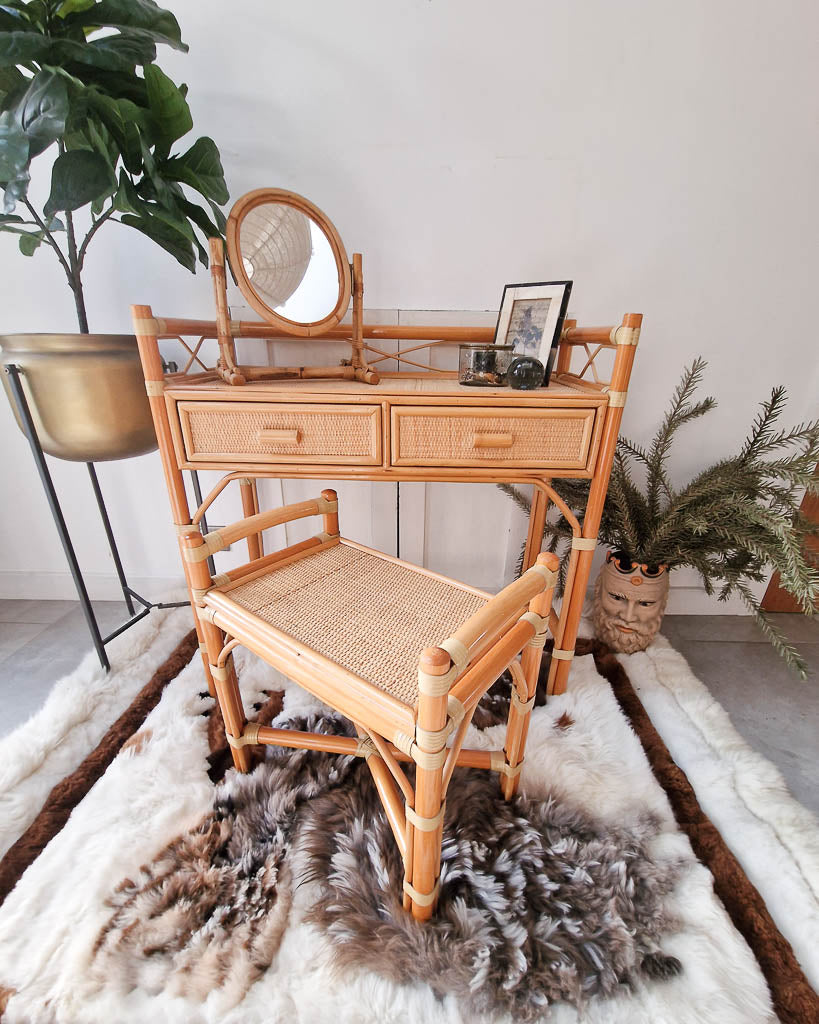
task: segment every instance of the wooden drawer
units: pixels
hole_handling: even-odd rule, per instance
[[[381,464],[381,406],[367,406],[234,402],[180,401],[177,406],[185,457],[192,462],[261,463],[299,463],[308,458],[311,463],[373,465]]]
[[[391,463],[396,466],[494,466],[575,469],[585,469],[588,463],[596,412],[595,408],[518,408],[393,406],[391,412]]]

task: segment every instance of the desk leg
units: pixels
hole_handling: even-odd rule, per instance
[[[529,527],[524,552],[522,570],[525,571],[533,565],[542,548],[545,523],[549,505],[548,496],[535,486],[530,510]]]
[[[260,512],[256,479],[248,478],[239,480],[243,512],[245,519]],[[248,557],[251,562],[263,556],[263,539],[261,534],[252,534],[247,537]]]
[[[570,652],[568,658],[551,658],[547,690],[548,695],[565,693],[570,668],[583,609],[594,551],[579,551],[574,573],[569,572],[563,600],[569,604],[562,635],[556,639],[555,646],[564,652]]]

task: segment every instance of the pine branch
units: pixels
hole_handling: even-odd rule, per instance
[[[684,423],[703,415],[717,404],[711,396],[694,406],[688,404],[701,380],[707,363],[699,357],[685,371],[672,396],[671,405],[660,428],[654,438],[648,452],[647,501],[651,517],[655,518],[660,512],[660,491],[671,493],[671,486],[664,467],[676,432]]]
[[[767,638],[790,666],[804,676],[805,666],[796,649],[759,609],[750,586],[767,581],[772,569],[779,572],[782,586],[791,593],[807,614],[814,614],[819,596],[819,553],[806,542],[819,536],[819,527],[799,510],[803,493],[819,493],[819,421],[801,423],[785,431],[777,426],[787,402],[784,388],[774,388],[769,399],[761,404],[741,451],[704,468],[679,491],[672,489],[666,466],[679,428],[713,409],[714,398],[693,401],[706,364],[699,358],[682,374],[662,423],[647,450],[631,440],[619,438],[607,494],[597,534],[601,544],[625,550],[638,561],[692,569],[701,577],[705,591],[724,601],[737,594],[753,614]],[[543,529],[547,545],[560,558],[559,593],[563,592],[571,551],[572,527],[564,516],[552,508]],[[558,479],[552,485],[582,524],[589,493],[589,481]],[[501,486],[525,513],[531,505],[517,488]],[[635,465],[645,472],[645,486],[640,488],[632,475]]]

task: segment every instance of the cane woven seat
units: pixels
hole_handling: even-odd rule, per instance
[[[411,564],[390,559],[342,542],[279,568],[275,567],[251,580],[222,591],[223,595],[254,615],[411,707],[417,704],[418,659],[422,650],[441,641],[485,604],[487,598],[452,581],[430,575]]]

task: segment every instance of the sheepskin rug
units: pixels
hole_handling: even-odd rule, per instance
[[[271,964],[286,926],[293,879],[288,869],[291,850],[306,865],[305,879],[319,884],[321,896],[307,917],[330,936],[337,966],[371,969],[402,984],[428,980],[439,995],[456,994],[473,1012],[510,1011],[520,1020],[537,1020],[549,1004],[562,999],[580,1006],[596,995],[610,996],[645,973],[653,978],[679,973],[680,961],[662,954],[660,942],[676,925],[663,906],[680,873],[681,862],[654,862],[647,850],[661,823],[651,816],[627,828],[599,824],[585,813],[553,800],[499,801],[497,777],[484,772],[459,770],[450,784],[443,840],[440,905],[433,921],[421,927],[401,909],[402,864],[366,765],[356,758],[270,748],[270,759],[246,777],[232,772],[216,793],[213,810],[197,827],[173,842],[134,880],[124,881],[110,902],[117,908],[99,937],[93,969],[101,977],[202,998],[232,972],[241,973],[248,985]],[[277,727],[349,735],[355,730],[338,715],[276,719]]]
[[[463,928],[470,960],[465,969],[456,937],[428,962],[435,977],[420,978],[398,962],[395,945],[405,945],[408,960],[427,953],[443,932],[420,932],[390,911],[395,856],[363,786],[346,785],[362,768],[346,759],[304,755],[300,767],[275,752],[255,774],[241,779],[230,773],[216,795],[208,774],[207,718],[200,666],[194,662],[166,687],[159,704],[19,882],[0,910],[0,988],[6,1004],[3,1022],[195,1022],[346,1021],[512,1022],[526,1013],[559,1024],[753,1024],[776,1021],[758,964],[713,895],[710,873],[697,862],[609,688],[588,657],[575,659],[568,692],[533,712],[520,800],[505,808],[475,773],[462,772],[451,797],[440,928]],[[532,918],[536,930],[548,915],[574,924],[588,948],[574,960],[576,977],[541,982],[544,1006],[534,1009],[516,966],[515,949],[530,955],[531,931],[504,933],[505,909],[492,919],[495,896],[478,876],[491,857],[493,871],[501,870],[503,906],[516,901],[546,864],[551,904]],[[235,893],[224,901],[211,890],[210,928],[218,941],[195,946],[198,920],[186,900],[167,900],[162,879],[182,881],[176,851],[206,848],[217,876],[222,865],[214,851],[244,871],[243,898],[260,913],[255,921],[235,912]],[[284,769],[304,785],[293,806],[270,809],[281,830],[255,843],[237,827],[242,792],[272,781]],[[238,664],[248,709],[272,689],[285,688],[284,718],[320,715],[330,728],[327,709],[247,655]],[[352,920],[350,906],[369,918],[374,909],[389,934],[368,936],[369,952],[363,956],[339,930]],[[530,856],[521,878],[503,863],[505,835]],[[480,849],[481,816],[491,814],[502,823],[496,851]],[[487,748],[501,746],[504,727],[471,730],[467,744]],[[376,904],[344,880],[367,877],[367,891],[382,893]],[[608,884],[609,907],[594,902],[593,885]],[[587,900],[574,912],[556,905],[583,892]],[[551,878],[560,865],[580,865],[576,877]],[[145,940],[130,945],[126,934],[132,922]],[[289,803],[276,788],[263,790],[283,806]],[[469,981],[481,973],[485,973],[477,996]],[[370,815],[372,827],[346,827]],[[477,913],[492,926],[472,929]],[[159,914],[144,913],[153,898]],[[596,979],[580,996],[586,978]]]
[[[819,993],[819,822],[815,815],[792,797],[779,770],[761,754],[749,746],[735,729],[727,712],[691,670],[684,657],[662,635],[643,653],[618,656],[639,698],[665,742],[673,758],[690,779],[703,810],[716,825],[747,877],[760,893],[780,932],[790,943],[809,984]]]

